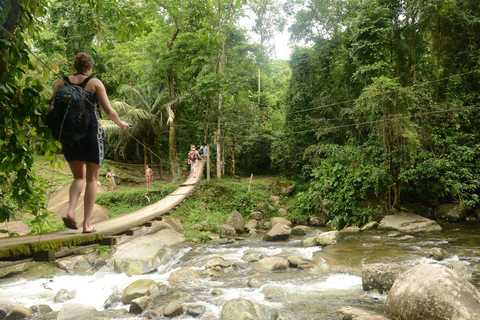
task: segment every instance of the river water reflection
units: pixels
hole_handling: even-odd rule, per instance
[[[12,279],[0,279],[0,298],[19,303],[27,307],[38,304],[48,304],[55,310],[59,310],[63,303],[53,303],[54,296],[60,289],[75,290],[78,294],[68,303],[80,303],[102,310],[105,301],[113,292],[120,292],[137,279],[152,279],[162,287],[168,299],[178,299],[186,308],[190,305],[203,305],[207,310],[203,317],[209,316],[219,320],[221,308],[226,301],[240,297],[258,302],[266,312],[268,319],[275,319],[275,314],[279,311],[290,313],[300,319],[310,320],[319,319],[339,319],[335,312],[341,307],[351,306],[382,315],[386,295],[363,292],[360,272],[363,265],[371,263],[396,263],[410,265],[422,263],[438,263],[449,267],[456,260],[468,266],[473,273],[472,283],[478,288],[480,283],[478,274],[480,270],[480,223],[456,223],[442,226],[443,230],[439,232],[408,235],[376,230],[354,233],[342,233],[336,246],[303,248],[302,240],[313,235],[294,237],[284,242],[266,242],[261,240],[261,236],[247,238],[223,245],[184,245],[169,262],[150,274],[129,277],[123,274],[118,274],[107,267],[92,275],[61,275],[57,272],[51,283],[44,278],[34,278],[20,275]],[[313,260],[316,255],[324,257],[338,272],[327,274],[316,268],[302,270],[293,268],[282,271],[259,273],[253,269],[254,260],[266,255],[295,256]],[[183,267],[193,268],[202,273],[205,269],[206,262],[213,257],[221,257],[232,264],[221,276],[206,277],[191,282],[171,285],[167,280],[171,272]],[[428,257],[430,248],[443,248],[449,253],[446,259],[438,261]],[[260,288],[251,288],[247,283],[252,277],[264,283]],[[173,319],[197,319],[184,314]],[[123,304],[116,307],[129,309]],[[327,231],[319,228],[316,233]]]

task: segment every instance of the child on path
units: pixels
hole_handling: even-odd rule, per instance
[[[112,168],[106,175],[107,180],[108,178],[109,184],[109,191],[113,191],[115,188],[115,178],[116,174],[114,173],[114,169]]]
[[[148,190],[151,186],[151,178],[153,174],[153,172],[151,168],[150,169],[149,165],[146,165],[146,170],[145,174],[146,180],[146,187]]]
[[[191,167],[192,172],[193,170],[194,178],[196,178],[196,168],[198,165],[198,159],[202,157],[200,155],[198,152],[195,147],[195,145],[191,145],[191,149],[188,155],[188,162],[191,166]]]

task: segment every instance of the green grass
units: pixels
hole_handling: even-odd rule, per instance
[[[249,180],[243,181],[228,178],[209,183],[204,181],[200,183],[189,198],[179,207],[174,211],[170,213],[171,216],[181,220],[184,227],[184,234],[187,241],[207,242],[209,232],[218,233],[220,225],[224,223],[232,211],[236,210],[240,212],[247,222],[249,219],[249,214],[254,211],[261,211],[266,218],[276,215],[278,209],[274,204],[269,194],[267,185],[262,181],[252,183],[250,192],[248,192]]]
[[[159,201],[178,188],[180,183],[167,184],[153,183],[151,189],[139,188],[141,189],[120,190],[116,190],[113,192],[98,193],[96,202],[97,204],[107,208],[109,217],[114,217],[135,211],[158,201]]]

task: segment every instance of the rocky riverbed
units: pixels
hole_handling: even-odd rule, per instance
[[[194,319],[212,320],[271,319],[275,320],[296,319],[354,319],[358,320],[405,319],[480,319],[479,271],[480,267],[480,225],[476,222],[438,223],[427,218],[404,212],[361,228],[347,228],[339,232],[316,226],[294,226],[282,217],[264,221],[253,218],[246,224],[235,211],[221,228],[223,235],[211,235],[211,243],[204,245],[184,243],[180,221],[168,219],[137,231],[134,236],[123,236],[105,259],[97,251],[61,259],[51,266],[39,265],[17,276],[0,279],[0,319],[32,318],[37,319]]]

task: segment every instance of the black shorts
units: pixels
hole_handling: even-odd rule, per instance
[[[95,163],[101,166],[103,165],[104,158],[105,154],[105,137],[103,128],[99,125],[94,125],[89,131],[86,138],[80,141],[72,143],[62,143],[62,150],[67,162],[75,161],[90,162]]]

